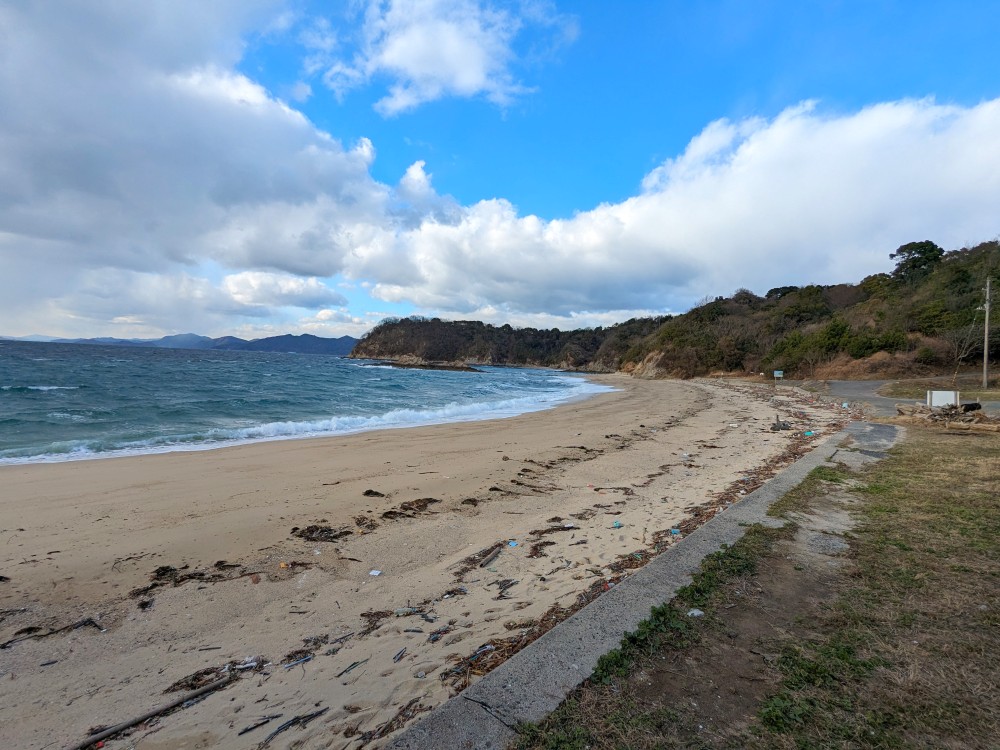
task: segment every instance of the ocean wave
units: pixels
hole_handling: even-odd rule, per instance
[[[560,404],[617,389],[568,375],[560,377],[563,387],[556,391],[549,390],[531,395],[503,400],[466,403],[453,403],[430,409],[396,408],[379,415],[359,416],[344,416],[298,421],[279,421],[241,427],[216,428],[198,432],[168,436],[162,435],[141,440],[121,441],[84,440],[63,442],[25,450],[0,451],[0,464],[40,463],[182,451],[204,450],[256,442],[346,435],[385,429],[395,429],[451,423],[507,418],[548,409]]]
[[[0,387],[0,391],[26,392],[33,391],[40,391],[77,390],[83,386],[60,386],[38,385],[20,386],[22,385],[4,385]]]

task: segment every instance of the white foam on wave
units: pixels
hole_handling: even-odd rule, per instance
[[[22,457],[0,458],[0,464],[47,463],[138,455],[207,450],[257,442],[337,436],[386,429],[397,429],[451,423],[511,418],[522,414],[546,410],[562,404],[617,390],[570,375],[557,375],[558,382],[568,386],[560,390],[492,402],[454,403],[431,409],[395,409],[381,415],[363,416],[344,416],[313,420],[273,422],[245,427],[217,429],[194,434],[155,438],[106,449],[93,449],[84,441],[68,444],[65,451]]]
[[[58,386],[36,385],[23,386],[15,385],[5,385],[0,387],[0,390],[9,391],[13,390],[26,391],[42,391],[67,390],[77,390],[82,386]]]

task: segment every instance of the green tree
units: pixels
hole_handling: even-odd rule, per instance
[[[932,241],[926,240],[921,242],[913,242],[900,246],[895,252],[890,254],[890,259],[898,259],[896,267],[892,274],[894,278],[906,281],[912,281],[923,277],[939,263],[944,255],[944,250]]]

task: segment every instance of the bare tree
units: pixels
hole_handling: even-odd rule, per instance
[[[952,382],[952,389],[956,387],[958,374],[962,363],[975,349],[983,334],[983,325],[975,317],[969,325],[942,332],[939,336],[947,345],[954,364],[954,370]]]

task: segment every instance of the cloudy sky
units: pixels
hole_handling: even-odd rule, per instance
[[[1000,3],[985,1],[618,0],[0,0],[0,335],[152,337],[181,332],[255,337],[287,332],[358,336],[385,315],[419,314],[559,328],[606,324],[637,315],[682,311],[706,296],[792,284],[849,282],[893,267],[888,254],[908,241],[931,239],[951,250],[1000,235],[1000,71],[995,55]]]

